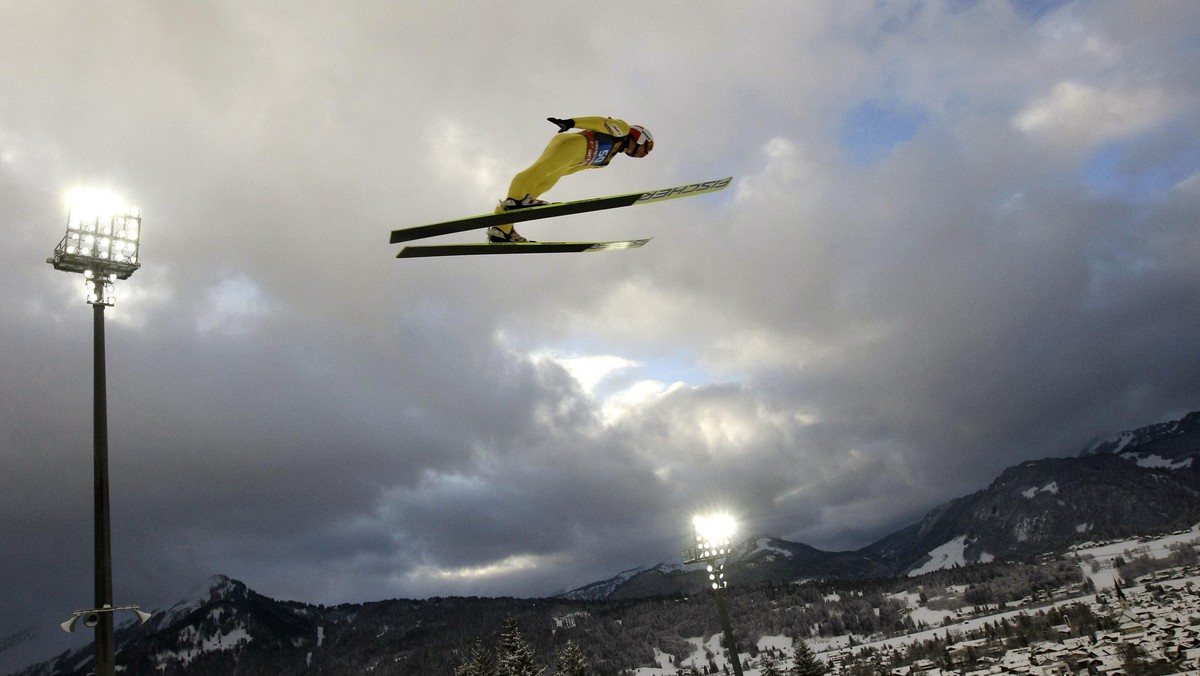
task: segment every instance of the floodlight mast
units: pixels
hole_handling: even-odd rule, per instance
[[[128,278],[139,268],[141,217],[137,209],[108,207],[80,209],[73,206],[68,210],[67,231],[47,262],[59,271],[83,273],[88,291],[87,301],[93,308],[94,382],[94,532],[95,554],[95,608],[101,610],[92,614],[95,630],[95,675],[115,676],[115,635],[112,613],[104,610],[113,608],[111,539],[108,462],[108,445],[104,324],[104,308],[116,304],[112,292],[115,280]],[[105,201],[110,205],[116,203],[111,197]]]
[[[730,539],[736,528],[734,520],[726,514],[698,515],[693,518],[693,547],[684,550],[685,564],[693,564],[704,563],[708,574],[709,586],[715,597],[719,615],[735,676],[743,676],[743,673],[725,597],[727,582],[724,575],[724,565],[720,562],[731,554]]]

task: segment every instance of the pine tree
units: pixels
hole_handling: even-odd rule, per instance
[[[764,653],[760,662],[760,676],[784,676],[777,666],[774,660],[770,655]]]
[[[796,638],[793,643],[794,653],[794,662],[790,672],[790,676],[821,676],[827,672],[827,666],[813,654],[804,639]]]
[[[496,656],[480,638],[476,638],[474,642],[469,660],[455,669],[455,676],[498,676],[498,666]]]
[[[557,653],[555,664],[555,676],[587,676],[587,662],[581,650],[574,641],[568,640],[562,650]]]
[[[498,653],[500,672],[501,676],[540,676],[545,669],[536,664],[535,654],[524,638],[514,617],[509,617],[503,624]]]

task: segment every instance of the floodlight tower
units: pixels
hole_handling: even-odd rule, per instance
[[[95,675],[112,676],[115,672],[115,645],[113,611],[111,536],[109,500],[108,449],[104,328],[104,309],[116,303],[112,293],[115,281],[126,279],[139,268],[141,217],[137,209],[122,204],[110,194],[97,191],[76,191],[70,194],[66,233],[48,261],[57,270],[84,274],[87,300],[93,308],[94,375],[94,533],[95,555],[95,609],[75,613],[87,616],[87,625],[95,627]]]
[[[717,604],[719,615],[735,676],[743,676],[741,662],[738,652],[725,597],[726,580],[722,561],[730,555],[730,539],[736,530],[736,524],[732,517],[726,514],[714,514],[712,515],[698,515],[693,518],[693,547],[684,550],[685,564],[705,563],[708,575],[710,588],[713,592]]]

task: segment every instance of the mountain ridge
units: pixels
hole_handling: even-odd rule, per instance
[[[726,562],[732,576],[749,583],[811,579],[858,579],[922,571],[935,550],[962,537],[963,556],[968,563],[1010,558],[1025,559],[1078,542],[1179,529],[1200,521],[1200,429],[1200,412],[1192,412],[1177,420],[1157,423],[1095,440],[1078,455],[1027,461],[1006,469],[985,488],[934,507],[921,520],[854,551],[831,552],[769,536],[774,550],[788,553],[786,562],[772,556],[734,555]],[[659,564],[619,581],[613,578],[566,592],[560,597],[580,599],[622,599],[690,592],[703,587],[704,575],[698,571],[661,570]],[[605,597],[586,592],[606,588]]]
[[[725,567],[739,590],[804,581],[850,581],[918,574],[963,564],[1030,558],[1084,541],[1175,530],[1200,522],[1200,469],[1194,459],[1200,452],[1200,412],[1095,441],[1077,456],[1027,461],[1006,469],[984,489],[934,507],[921,520],[855,551],[828,552],[766,534],[754,534],[735,545]],[[213,576],[199,592],[152,617],[145,625],[129,624],[117,630],[118,656],[135,673],[150,671],[166,674],[271,673],[310,671],[321,673],[422,673],[432,663],[449,672],[473,637],[493,637],[505,616],[519,619],[534,641],[546,646],[555,631],[568,629],[579,616],[641,602],[649,597],[680,600],[707,586],[706,575],[699,567],[667,563],[631,568],[613,577],[547,599],[463,598],[382,601],[325,608],[297,602],[273,600],[224,575]],[[72,651],[15,673],[19,676],[81,675],[88,671],[91,648]],[[636,664],[652,663],[654,654],[642,644],[624,651],[621,659]],[[606,652],[591,655],[592,661],[609,659]],[[547,615],[554,619],[552,630],[544,626]]]

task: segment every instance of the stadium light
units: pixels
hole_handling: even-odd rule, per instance
[[[57,270],[83,274],[87,291],[87,301],[93,308],[94,381],[94,492],[95,610],[78,612],[61,627],[72,633],[80,616],[84,617],[84,625],[95,628],[95,675],[100,676],[115,676],[115,639],[112,610],[132,609],[144,623],[148,617],[132,606],[113,607],[111,537],[109,490],[105,352],[104,335],[104,309],[115,304],[113,289],[116,280],[128,279],[140,266],[141,214],[108,191],[76,190],[69,194],[66,233],[47,262]]]
[[[140,266],[141,215],[137,208],[126,205],[111,192],[91,190],[74,190],[68,196],[68,212],[66,232],[53,254],[47,261],[60,271],[83,273],[88,290],[87,299],[88,304],[112,306],[116,301],[112,293],[114,281],[128,279]]]
[[[693,517],[693,528],[698,554],[697,558],[728,557],[731,538],[736,532],[736,523],[732,516],[722,513],[709,515],[698,515]]]
[[[727,586],[722,559],[726,559],[731,553],[730,540],[736,532],[736,522],[733,517],[725,513],[697,515],[692,519],[693,541],[692,549],[685,550],[685,564],[705,563],[709,587],[714,594],[718,609],[719,615],[735,676],[743,676],[741,663],[725,598],[725,590]]]

